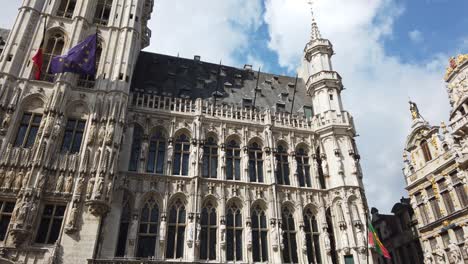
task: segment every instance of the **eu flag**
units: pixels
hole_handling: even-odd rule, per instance
[[[69,50],[67,54],[59,56],[52,58],[51,63],[50,72],[54,74],[59,73],[69,72],[81,74],[86,74],[94,76],[95,72],[97,40],[97,34],[92,34],[86,38],[86,39]]]

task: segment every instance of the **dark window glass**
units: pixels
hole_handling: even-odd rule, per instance
[[[287,155],[286,148],[280,145],[275,156],[277,166],[276,167],[276,171],[275,171],[278,184],[289,185],[290,185],[289,170],[288,153]]]
[[[210,138],[208,138],[207,142],[204,147],[203,156],[203,166],[202,173],[203,177],[208,178],[217,178],[218,158],[218,149],[217,145],[215,141],[211,136]]]
[[[263,175],[263,155],[262,151],[260,147],[257,143],[252,143],[248,150],[249,152],[249,174],[250,182],[264,182]]]
[[[423,156],[424,156],[426,162],[432,160],[432,156],[428,145],[427,141],[423,140],[425,141],[422,141],[420,145],[423,152]]]
[[[313,111],[312,107],[306,106],[304,106],[304,113],[305,117],[309,119],[313,117]]]
[[[67,121],[67,123],[62,143],[61,151],[63,152],[76,153],[80,151],[81,144],[84,132],[86,121],[82,120],[74,120],[72,119]]]
[[[282,214],[282,219],[283,239],[284,243],[283,256],[283,263],[298,263],[297,245],[296,240],[296,231],[294,221],[293,214],[288,208],[284,208]]]
[[[53,82],[54,80],[54,74],[50,74],[50,68],[51,60],[53,57],[61,55],[63,50],[64,44],[64,37],[62,33],[58,32],[48,37],[47,42],[46,48],[44,49],[42,69],[41,70],[41,75],[40,80],[46,81],[49,82]]]
[[[253,262],[264,262],[268,261],[268,248],[267,235],[268,229],[266,225],[266,217],[265,212],[258,206],[252,211],[251,215],[252,223],[251,221],[252,229],[252,244],[253,248],[252,252],[253,256]]]
[[[318,147],[316,150],[316,156],[314,160],[315,163],[313,163],[317,166],[318,176],[321,190],[322,189],[326,189],[325,179],[322,166],[322,161],[321,157],[320,150]]]
[[[185,215],[185,206],[179,198],[174,203],[170,208],[169,216],[167,244],[166,251],[166,258],[172,259],[183,258],[184,242],[184,235],[186,226]]]
[[[139,125],[135,125],[134,127],[133,136],[130,159],[129,164],[129,171],[137,171],[138,169],[138,163],[141,150],[142,141],[143,137],[143,130]]]
[[[166,147],[166,142],[164,136],[159,132],[156,133],[156,134],[151,137],[149,145],[148,158],[147,168],[147,172],[151,172],[161,174],[163,173],[164,164],[164,160]]]
[[[296,159],[298,167],[297,166],[298,172],[297,170],[299,185],[302,187],[311,187],[310,167],[309,162],[309,157],[307,152],[302,148],[300,148],[296,154]]]
[[[34,113],[24,113],[17,133],[14,145],[16,147],[31,148],[33,145],[42,119],[42,115]]]
[[[0,241],[3,241],[5,238],[11,218],[12,214],[15,204],[14,202],[10,202],[0,201]]]
[[[72,18],[73,14],[76,4],[76,0],[61,0],[57,13],[57,16],[62,17],[68,18]]]
[[[176,175],[180,175],[187,176],[188,174],[189,162],[190,151],[190,147],[189,138],[185,135],[183,134],[178,137],[176,141],[174,154],[173,169],[173,174]]]
[[[217,244],[216,235],[217,225],[216,210],[213,206],[211,202],[207,202],[202,210],[201,219],[201,232],[200,259],[205,260],[216,260],[216,252]]]
[[[138,233],[138,246],[137,257],[147,258],[155,255],[155,249],[157,233],[158,226],[159,212],[159,208],[154,198],[155,197],[150,197],[145,203],[141,210],[139,226]]]
[[[320,245],[320,234],[318,230],[317,220],[316,220],[315,216],[309,208],[304,213],[304,229],[306,236],[306,243],[307,249],[308,263],[314,263],[321,264]]]
[[[236,141],[232,140],[227,146],[226,151],[226,176],[228,180],[240,180],[240,171],[241,171],[240,167],[241,163],[240,162],[241,158],[240,154],[241,150],[239,145]]]
[[[118,239],[117,247],[115,256],[117,257],[121,257],[125,256],[127,239],[131,213],[129,197],[128,193],[125,192],[124,195],[122,203],[122,209],[120,223]]]
[[[94,23],[102,25],[107,25],[109,20],[111,8],[112,8],[112,0],[99,0],[97,4],[95,13],[94,18]]]
[[[65,210],[65,206],[48,204],[49,205],[45,205],[42,216],[41,221],[39,225],[35,242],[43,244],[54,244],[58,237],[61,229],[64,214]]]
[[[226,234],[227,236],[226,257],[228,261],[242,261],[242,233],[243,229],[242,224],[242,218],[240,209],[234,204],[228,208],[226,218]]]
[[[467,206],[468,204],[468,198],[466,192],[465,185],[463,184],[459,184],[454,187],[454,188],[457,195],[460,201],[461,205],[463,208]]]

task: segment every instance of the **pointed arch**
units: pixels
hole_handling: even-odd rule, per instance
[[[54,74],[49,73],[51,65],[51,61],[53,57],[57,56],[62,55],[63,50],[65,45],[66,38],[66,34],[64,30],[58,27],[47,30],[46,34],[45,47],[43,55],[43,62],[41,72],[40,80],[50,82],[54,82]],[[67,1],[63,0],[61,1]]]
[[[129,166],[128,170],[131,171],[138,171],[139,159],[140,154],[144,135],[144,128],[137,123],[134,123],[133,132],[132,143],[130,157]]]
[[[190,149],[191,148],[190,143],[190,137],[187,129],[181,129],[176,133],[173,160],[173,170],[172,172],[174,175],[187,176],[189,171],[189,167]]]
[[[171,259],[176,259],[183,258],[184,252],[184,247],[186,223],[186,199],[185,195],[181,194],[175,194],[171,199],[170,207],[169,205],[168,210],[168,228],[167,237],[166,254],[166,258]]]
[[[248,155],[249,159],[248,168],[248,173],[250,181],[251,182],[264,182],[263,164],[264,160],[263,151],[262,149],[263,143],[260,138],[256,137],[250,140],[248,146]]]
[[[44,102],[40,94],[34,94],[23,98],[21,105],[22,115],[19,123],[17,129],[16,135],[13,143],[15,147],[30,148],[33,146],[41,125],[43,114]]]
[[[304,227],[304,231],[306,236],[306,245],[308,261],[310,263],[321,263],[320,240],[320,231],[318,226],[317,217],[317,211],[316,207],[312,205],[309,205],[305,207],[303,214]]]
[[[217,178],[218,170],[218,147],[217,136],[213,133],[209,133],[206,138],[203,148],[202,167],[202,176],[206,178]]]
[[[148,195],[145,201],[142,205],[140,215],[138,232],[137,257],[144,258],[155,256],[156,242],[158,232],[160,213],[160,208],[156,198],[154,195]]]
[[[72,18],[73,16],[73,12],[74,12],[77,0],[61,0],[57,12],[57,16],[67,18]]]
[[[268,261],[268,241],[267,236],[269,228],[267,222],[267,218],[266,214],[267,210],[266,202],[263,200],[257,200],[252,204],[251,211],[251,219],[252,241],[252,257],[254,262],[264,262]]]
[[[149,140],[148,153],[142,153],[147,156],[146,172],[161,174],[163,174],[164,170],[165,157],[166,153],[166,142],[167,142],[165,129],[159,126],[158,127],[151,129]]]
[[[217,204],[215,198],[214,200],[212,196],[205,199],[203,203],[201,214],[201,223],[200,246],[200,260],[216,260],[217,238],[217,225],[218,221],[217,216]]]
[[[290,170],[289,165],[288,144],[284,141],[279,141],[276,148],[275,155],[275,171],[276,179],[278,184],[286,185],[290,185]]]
[[[225,171],[227,180],[235,180],[239,181],[241,177],[241,143],[240,138],[236,135],[232,135],[227,138],[225,145],[226,157],[226,164]]]
[[[297,231],[296,231],[294,215],[294,207],[292,207],[286,203],[282,206],[282,220],[283,240],[284,244],[283,253],[283,263],[298,263],[298,258],[296,236]]]
[[[230,199],[227,203],[226,212],[226,240],[227,244],[226,251],[226,261],[240,261],[243,259],[242,240],[243,231],[242,210],[242,203],[239,198],[235,197]]]
[[[301,187],[312,187],[311,181],[310,164],[309,149],[307,145],[303,144],[299,144],[296,149],[295,153],[295,157],[297,164],[297,175],[300,188]]]
[[[122,208],[120,219],[120,224],[118,233],[117,246],[115,254],[116,257],[122,257],[126,255],[126,249],[128,234],[129,227],[131,219],[131,213],[132,209],[131,205],[133,204],[133,197],[131,193],[126,188],[122,190],[122,194],[123,192],[122,199],[121,209]]]

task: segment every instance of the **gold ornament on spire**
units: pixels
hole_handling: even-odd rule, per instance
[[[419,118],[420,118],[420,114],[418,109],[417,104],[411,101],[409,101],[411,114],[412,115],[412,119],[415,120]]]

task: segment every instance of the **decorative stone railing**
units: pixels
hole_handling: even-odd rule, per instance
[[[461,128],[468,125],[468,115],[466,115],[454,121],[450,124],[450,126],[453,132],[455,133]]]
[[[158,264],[162,263],[166,264],[179,263],[177,264],[184,263],[195,263],[191,261],[175,260],[174,261],[168,260],[161,260],[141,259],[107,259],[91,260],[92,259],[88,260],[88,264]],[[209,262],[215,264],[217,263],[215,262]]]
[[[197,113],[205,115],[205,118],[213,118],[231,121],[236,121],[253,123],[262,125],[270,123],[277,127],[311,130],[316,130],[330,125],[353,126],[352,117],[346,111],[340,112],[332,110],[316,115],[311,118],[307,118],[304,116],[281,112],[273,113],[269,119],[267,116],[269,112],[255,109],[248,107],[242,107],[234,105],[226,105],[219,104],[215,105],[208,101],[202,101],[198,104],[195,100],[159,96],[151,94],[147,94],[136,92],[131,95],[132,106],[137,108],[150,109],[171,113],[180,113],[192,115]]]
[[[319,72],[310,76],[308,80],[307,79],[306,87],[310,87],[313,84],[323,80],[328,80],[337,81],[341,82],[342,78],[337,72],[333,71],[322,71],[320,72]]]

